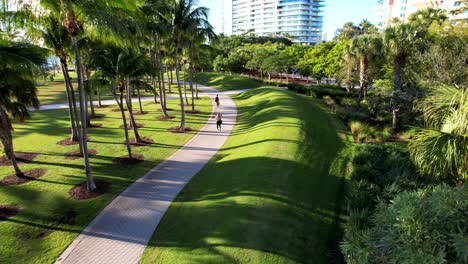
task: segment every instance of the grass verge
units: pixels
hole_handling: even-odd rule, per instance
[[[332,118],[317,105],[313,99],[286,91],[269,88],[260,88],[235,96],[239,114],[237,124],[232,135],[216,155],[189,183],[172,204],[162,220],[145,252],[142,263],[333,263],[341,260],[337,247],[341,234],[339,221],[342,210],[344,178],[334,173],[341,170],[341,163],[333,161],[344,146],[334,127]]]
[[[4,221],[0,221],[0,263],[52,263],[94,217],[118,194],[134,181],[160,162],[168,157],[188,141],[205,123],[210,114],[212,106],[211,100],[206,98],[197,101],[201,114],[187,115],[187,125],[196,131],[184,134],[174,134],[166,129],[179,125],[180,111],[171,111],[170,114],[178,117],[169,121],[158,121],[157,117],[161,115],[158,106],[150,102],[144,102],[144,109],[148,114],[135,116],[138,123],[144,123],[144,127],[139,130],[142,137],[148,137],[156,141],[152,145],[132,148],[134,153],[144,155],[145,161],[133,166],[116,165],[112,163],[114,158],[126,155],[126,149],[124,143],[124,130],[118,127],[122,124],[120,113],[112,111],[117,105],[95,110],[106,117],[93,120],[92,123],[102,123],[102,127],[89,129],[89,148],[97,150],[97,155],[90,158],[92,171],[96,179],[113,182],[111,192],[90,200],[76,201],[70,198],[68,193],[71,188],[85,180],[82,159],[74,160],[66,160],[64,154],[78,150],[78,146],[61,146],[56,143],[69,136],[67,109],[34,112],[31,119],[22,124],[14,124],[14,142],[16,151],[33,152],[40,154],[30,163],[21,165],[21,169],[44,168],[48,170],[47,174],[36,180],[22,185],[0,186],[0,205],[17,205],[20,209],[17,215]],[[1,166],[0,171],[0,179],[13,173],[11,166]],[[178,100],[168,100],[169,108],[178,109]]]
[[[226,74],[209,72],[201,72],[197,74],[196,81],[201,84],[216,88],[221,91],[232,90],[246,89],[257,88],[265,85],[265,84],[257,80],[245,77],[235,74],[230,75]]]

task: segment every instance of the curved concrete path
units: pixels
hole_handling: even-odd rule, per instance
[[[222,146],[230,134],[236,121],[237,111],[235,104],[229,96],[219,93],[215,89],[199,85],[200,90],[213,99],[215,94],[219,94],[223,116],[223,132],[217,132],[215,120],[211,117],[205,126],[185,145],[170,157],[144,175],[119,195],[104,209],[100,213],[68,247],[57,260],[56,263],[100,263],[123,263],[127,264],[139,263],[146,246],[163,216],[170,204],[189,181],[213,156]],[[217,110],[213,105],[213,111]]]

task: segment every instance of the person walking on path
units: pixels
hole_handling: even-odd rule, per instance
[[[217,106],[218,108],[220,104],[220,101],[218,95],[216,95],[215,100],[214,100]]]
[[[219,111],[216,116],[216,122],[218,131],[221,131],[222,119],[222,115]]]

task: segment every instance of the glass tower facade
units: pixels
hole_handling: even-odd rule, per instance
[[[322,14],[325,0],[232,0],[225,1],[224,28],[224,33],[228,35],[233,34],[240,34],[250,32],[260,35],[276,35],[289,36],[295,42],[307,44],[316,44],[321,40],[323,23],[323,16]]]

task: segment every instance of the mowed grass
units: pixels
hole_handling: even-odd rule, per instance
[[[232,90],[246,89],[257,88],[265,85],[263,83],[257,80],[241,76],[237,74],[228,75],[219,73],[207,72],[201,72],[197,74],[196,81],[201,84],[213,87],[219,90],[223,91]]]
[[[341,261],[336,245],[341,233],[339,223],[343,199],[344,178],[335,174],[334,160],[344,145],[333,125],[334,120],[313,99],[273,88],[261,88],[252,90],[234,97],[239,112],[238,121],[232,135],[216,155],[190,182],[171,205],[161,222],[144,254],[142,263],[330,263]]]
[[[97,157],[90,157],[92,171],[95,178],[112,182],[112,191],[95,199],[76,201],[69,197],[68,191],[76,185],[84,182],[85,178],[82,159],[74,160],[66,160],[63,154],[78,150],[78,146],[61,146],[56,143],[69,136],[68,109],[33,112],[32,118],[21,124],[14,124],[14,143],[16,151],[35,152],[40,155],[31,163],[20,166],[23,171],[35,168],[47,168],[47,174],[35,181],[15,186],[0,186],[0,205],[20,205],[19,214],[5,221],[0,221],[0,263],[52,263],[78,235],[85,226],[117,195],[138,178],[175,152],[197,133],[206,122],[211,113],[212,103],[208,98],[195,101],[202,113],[196,115],[188,114],[187,126],[196,130],[186,134],[175,134],[166,130],[179,125],[180,111],[171,111],[177,118],[170,121],[157,121],[156,117],[161,115],[158,106],[150,102],[144,102],[144,109],[149,114],[136,116],[137,122],[144,123],[145,127],[140,129],[141,135],[153,139],[156,143],[150,146],[132,148],[134,153],[144,154],[145,162],[132,166],[113,165],[114,158],[126,155],[126,148],[124,144],[124,130],[118,127],[122,124],[120,112],[112,112],[116,105],[96,110],[100,114],[105,114],[103,118],[93,120],[92,123],[102,123],[103,127],[89,129],[89,148],[98,151]],[[0,179],[14,172],[11,166],[5,167],[1,166],[0,171]],[[178,100],[168,100],[170,109],[179,109]],[[129,131],[132,138],[133,132]]]

